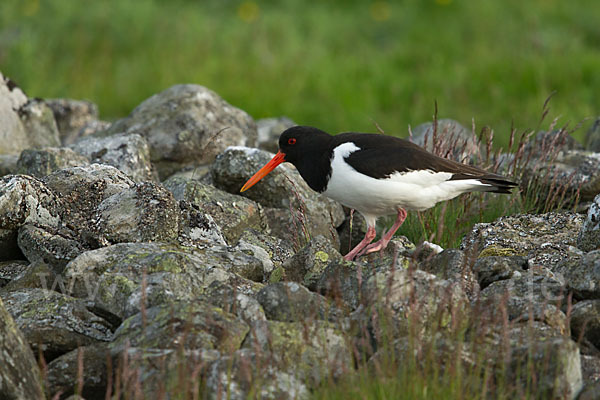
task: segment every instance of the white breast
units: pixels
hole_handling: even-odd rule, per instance
[[[385,179],[376,179],[358,172],[345,162],[345,158],[355,151],[361,150],[353,143],[349,142],[336,147],[333,152],[332,171],[327,187],[323,194],[335,200],[348,207],[355,209],[364,215],[369,225],[374,225],[377,217],[397,213],[398,208],[404,208],[410,210],[424,210],[432,207],[438,202],[453,198],[463,193],[476,190],[484,190],[491,187],[475,179],[449,181],[453,173],[445,172],[422,171],[398,172]]]

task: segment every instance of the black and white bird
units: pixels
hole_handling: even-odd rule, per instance
[[[296,167],[302,177],[312,189],[362,214],[367,222],[367,231],[363,240],[345,256],[345,260],[351,260],[360,255],[384,249],[405,220],[408,210],[423,210],[433,207],[436,203],[451,199],[466,192],[479,191],[499,193],[509,193],[517,184],[500,175],[490,173],[478,168],[433,155],[414,143],[394,137],[381,134],[357,133],[344,133],[332,136],[316,128],[305,126],[295,126],[284,131],[279,138],[279,150],[275,157],[246,182],[241,191],[247,190],[283,162],[290,162]],[[376,235],[375,227],[378,217],[397,214],[396,221],[388,231],[383,233],[379,241],[372,243]]]

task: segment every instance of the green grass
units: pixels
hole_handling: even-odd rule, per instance
[[[505,146],[512,120],[518,129],[536,128],[543,101],[555,90],[552,115],[562,115],[561,122],[574,121],[597,115],[600,55],[596,50],[600,37],[600,3],[593,1],[566,2],[561,0],[504,1],[490,0],[471,1],[441,0],[303,2],[299,0],[276,1],[177,1],[123,0],[119,1],[7,0],[0,3],[0,70],[21,85],[30,96],[86,98],[99,104],[102,117],[112,119],[126,115],[145,98],[177,83],[199,83],[216,91],[229,102],[249,112],[254,118],[287,115],[299,123],[318,126],[331,132],[352,130],[374,131],[374,120],[388,133],[406,137],[408,127],[431,119],[437,100],[441,117],[452,117],[469,126],[473,117],[479,126],[488,125],[496,130],[497,143]]]

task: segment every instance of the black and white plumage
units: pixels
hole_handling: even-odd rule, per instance
[[[478,168],[433,155],[412,142],[382,134],[344,133],[333,136],[313,127],[297,126],[286,130],[280,136],[278,154],[245,184],[241,191],[246,190],[284,161],[292,163],[310,187],[320,193],[360,212],[366,220],[368,229],[365,238],[345,258],[350,260],[361,254],[383,249],[406,218],[406,210],[423,210],[433,207],[436,203],[451,199],[463,193],[474,191],[483,191],[499,193],[508,193],[517,185],[504,177]],[[376,244],[370,244],[375,236],[375,225],[378,217],[392,214],[398,215],[394,225]]]

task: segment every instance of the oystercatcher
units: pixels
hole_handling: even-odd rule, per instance
[[[305,126],[295,126],[284,131],[279,137],[279,152],[242,187],[241,192],[247,190],[283,162],[290,162],[296,167],[302,177],[312,189],[347,206],[360,212],[366,220],[368,230],[363,240],[345,256],[345,260],[353,260],[356,256],[384,249],[407,216],[407,210],[424,210],[432,207],[438,202],[448,200],[466,192],[477,191],[508,193],[517,185],[504,177],[478,168],[433,155],[412,142],[381,134],[357,133],[344,133],[332,136],[316,128]],[[397,213],[396,221],[387,233],[383,233],[381,239],[375,243],[371,243],[376,235],[376,218]]]

